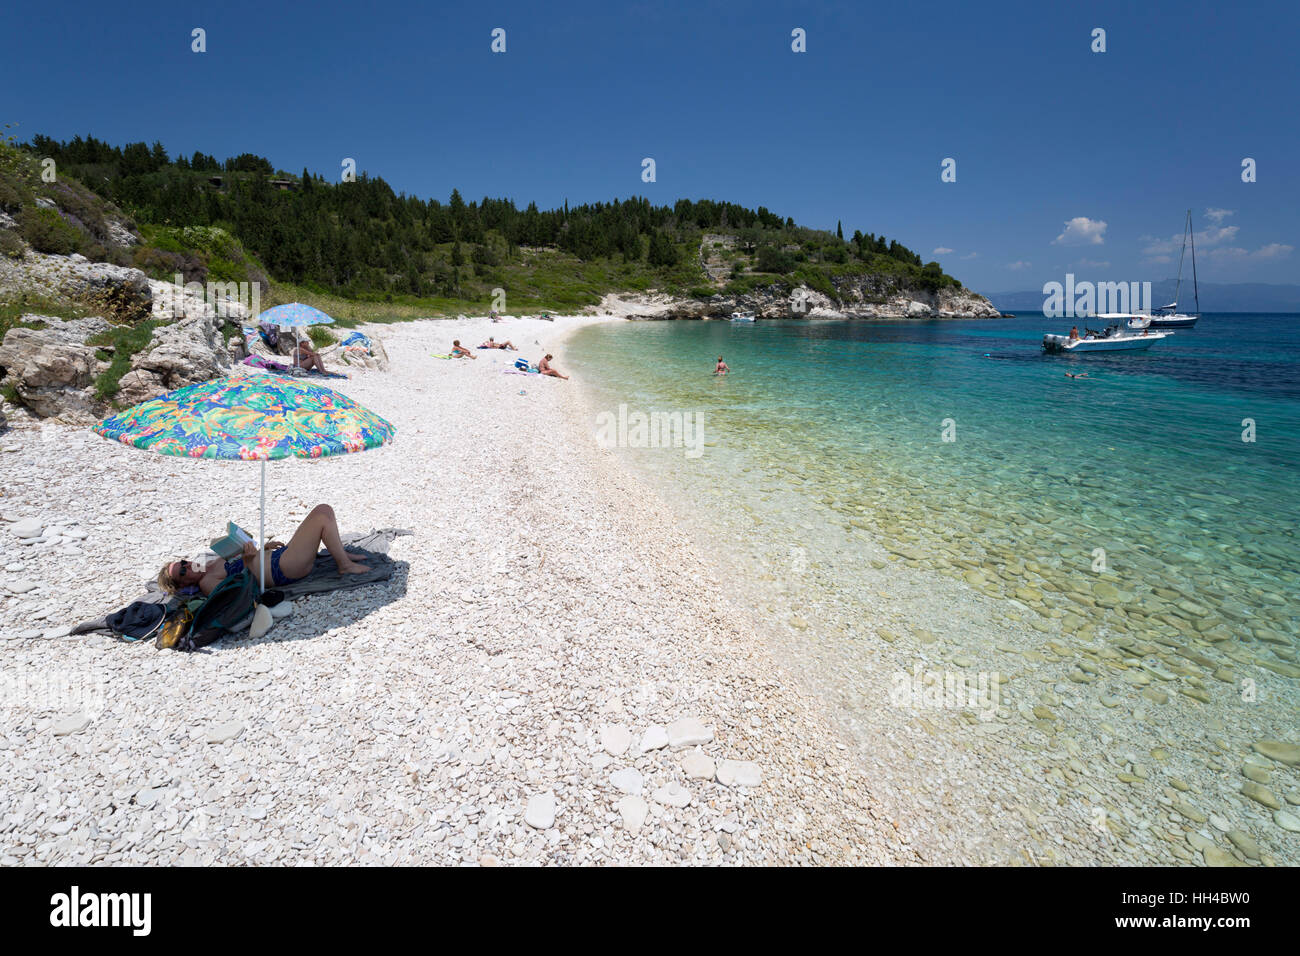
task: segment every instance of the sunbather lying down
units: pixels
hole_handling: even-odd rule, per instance
[[[478,347],[481,349],[493,349],[516,350],[512,342],[507,341],[503,342],[496,342],[494,337],[489,337],[489,339]]]
[[[319,547],[323,544],[335,561],[341,574],[361,574],[369,570],[369,566],[352,558],[346,551],[341,541],[334,511],[328,504],[320,504],[314,508],[302,522],[287,545],[272,540],[266,543],[266,573],[268,577],[262,588],[281,587],[308,575],[314,566]],[[242,557],[228,562],[218,558],[204,565],[186,560],[171,561],[159,573],[157,584],[165,592],[174,594],[187,587],[196,586],[207,596],[228,576],[238,574],[246,568],[257,578],[261,564],[258,547],[251,543],[245,545]]]

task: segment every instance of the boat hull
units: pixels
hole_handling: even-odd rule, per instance
[[[1195,326],[1200,315],[1185,316],[1181,315],[1171,315],[1169,316],[1153,316],[1149,327],[1153,329],[1189,329]]]
[[[1044,336],[1042,346],[1044,351],[1056,354],[1065,354],[1146,350],[1167,336],[1162,334],[1152,335],[1116,336],[1108,338],[1078,339],[1071,342],[1067,336],[1049,334]]]

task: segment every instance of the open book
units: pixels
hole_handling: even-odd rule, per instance
[[[213,552],[225,560],[232,560],[242,555],[244,545],[254,541],[252,536],[232,522],[228,522],[227,534],[211,542],[210,546]]]

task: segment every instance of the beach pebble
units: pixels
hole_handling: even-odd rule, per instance
[[[556,799],[554,793],[548,791],[531,796],[527,803],[524,816],[524,821],[528,826],[541,830],[547,830],[554,826],[556,810]]]
[[[614,772],[610,776],[610,782],[613,787],[623,793],[633,795],[642,793],[644,782],[642,774],[634,768],[625,768]]]
[[[1250,860],[1260,860],[1260,850],[1255,840],[1245,831],[1238,829],[1227,831],[1226,837]]]
[[[38,586],[33,582],[21,579],[14,581],[8,582],[5,586],[8,590],[16,594],[24,594],[33,590]]]
[[[1245,865],[1229,852],[1217,847],[1209,847],[1203,850],[1204,859],[1207,866],[1214,867],[1239,867]]]
[[[1300,766],[1300,744],[1289,743],[1273,740],[1262,740],[1254,743],[1252,747],[1257,753],[1290,766]]]
[[[708,743],[713,737],[712,731],[704,726],[696,717],[685,717],[670,723],[667,728],[667,734],[669,745],[673,750],[677,750]]]
[[[209,730],[205,736],[205,742],[209,744],[223,743],[235,739],[243,733],[245,726],[241,721],[231,720],[220,724]]]
[[[712,780],[715,772],[715,765],[713,759],[699,750],[694,750],[684,756],[681,762],[683,772],[688,779],[695,779]]]
[[[646,801],[642,797],[635,795],[628,795],[620,799],[616,805],[617,810],[621,817],[624,829],[631,833],[636,832],[644,823],[648,815],[649,807]]]
[[[44,530],[44,525],[39,519],[29,518],[17,522],[11,526],[11,531],[16,537],[24,539],[32,539],[41,536]]]
[[[1242,785],[1241,792],[1253,800],[1272,810],[1279,810],[1282,806],[1277,797],[1267,788],[1253,781],[1248,781]]]
[[[644,734],[640,743],[639,748],[642,753],[660,749],[669,745],[668,731],[661,725],[651,725]]]
[[[749,761],[729,760],[723,760],[718,768],[717,775],[718,782],[726,786],[755,787],[760,785],[762,781],[762,773],[757,763]]]
[[[655,790],[652,795],[654,800],[662,805],[679,808],[683,808],[689,805],[693,798],[690,792],[674,781]]]
[[[1281,828],[1290,832],[1300,833],[1300,817],[1286,810],[1279,809],[1274,811],[1273,818],[1275,824]]]
[[[606,752],[612,756],[621,756],[627,751],[631,744],[631,736],[629,731],[621,725],[605,725],[600,728],[599,735],[601,745]]]
[[[91,724],[91,718],[84,713],[78,713],[57,720],[52,724],[51,729],[55,736],[63,736],[78,733]]]

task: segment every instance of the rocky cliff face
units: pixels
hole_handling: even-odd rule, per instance
[[[762,318],[997,318],[1001,313],[984,297],[964,289],[945,288],[935,292],[893,289],[888,277],[866,276],[837,277],[835,298],[802,285],[794,287],[779,283],[738,296],[716,295],[708,299],[688,299],[653,293],[642,295],[615,294],[607,296],[594,311],[639,319],[692,319],[725,318],[735,311],[751,311]]]
[[[155,328],[148,346],[131,358],[131,368],[122,378],[113,401],[123,407],[143,401],[173,389],[209,379],[228,370],[233,360],[222,333],[223,320],[211,304],[191,291],[151,279],[138,270],[90,261],[78,255],[67,257],[29,253],[23,259],[0,259],[0,291],[35,293],[57,300],[72,299],[110,304],[114,315],[137,321],[150,318],[168,323]],[[34,414],[75,423],[90,424],[112,411],[111,403],[98,395],[94,382],[110,366],[87,340],[109,329],[110,323],[102,316],[69,321],[36,314],[23,315],[22,322],[44,327],[10,329],[0,346],[1,382]],[[222,308],[235,322],[247,318],[247,309],[236,303],[222,303]]]

